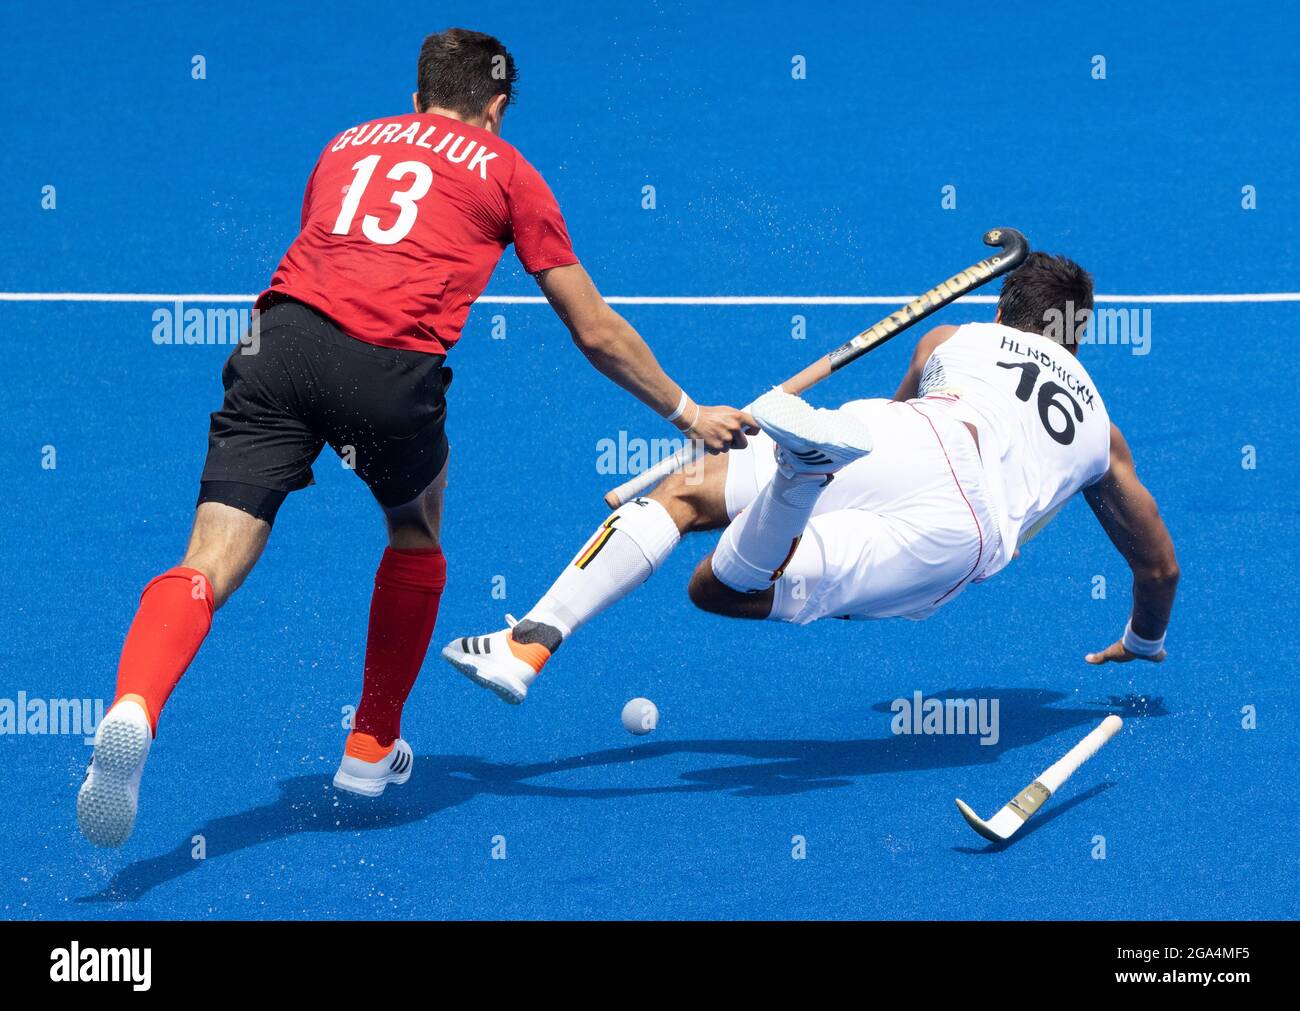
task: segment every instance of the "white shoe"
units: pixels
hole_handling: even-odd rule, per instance
[[[465,637],[454,640],[441,650],[442,657],[454,668],[475,683],[492,691],[509,704],[521,704],[551,653],[546,647],[535,643],[523,644],[513,641],[512,630],[517,621],[507,614],[510,628],[484,636]]]
[[[102,719],[96,731],[92,761],[77,797],[77,817],[80,830],[85,838],[97,847],[121,847],[132,834],[138,808],[139,785],[152,742],[152,729],[145,710],[133,699],[123,699],[114,705]]]
[[[750,412],[761,427],[775,442],[778,467],[788,477],[804,474],[833,474],[848,464],[868,454],[874,448],[870,430],[860,419],[845,411],[814,408],[801,398],[774,387],[750,405]]]
[[[389,784],[403,785],[410,779],[413,763],[413,751],[404,739],[398,738],[385,750],[372,735],[355,732],[349,734],[343,758],[333,780],[334,788],[368,797],[379,797]]]

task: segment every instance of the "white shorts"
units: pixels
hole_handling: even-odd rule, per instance
[[[771,619],[803,624],[827,617],[869,619],[890,617],[925,618],[959,595],[997,555],[1001,545],[995,514],[985,493],[986,480],[974,439],[964,425],[924,402],[899,403],[886,400],[858,400],[842,407],[860,416],[872,431],[873,452],[841,470],[819,499],[806,530],[776,587]],[[748,448],[729,453],[725,487],[726,510],[731,519],[749,505],[776,472],[772,439],[762,434],[750,438]]]

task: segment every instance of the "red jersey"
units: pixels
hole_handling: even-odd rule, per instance
[[[301,229],[257,303],[261,309],[275,293],[292,296],[331,318],[350,336],[377,345],[443,354],[457,341],[472,303],[481,295],[506,246],[513,241],[524,269],[530,273],[577,262],[557,201],[540,175],[512,146],[490,132],[443,116],[415,113],[372,121],[346,130],[325,147],[309,179],[302,209]]]

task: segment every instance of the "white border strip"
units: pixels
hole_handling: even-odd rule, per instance
[[[617,305],[734,306],[801,305],[847,306],[870,305],[902,305],[913,300],[916,295],[862,296],[774,296],[607,296],[604,301]],[[171,303],[253,303],[257,296],[244,294],[188,293],[6,292],[0,292],[0,302]],[[1160,294],[1099,294],[1094,298],[1097,303],[1132,304],[1136,303],[1163,304],[1265,303],[1300,302],[1300,292]],[[538,305],[547,303],[541,295],[483,295],[476,301],[486,304]],[[956,301],[963,303],[997,304],[997,295],[967,295]]]

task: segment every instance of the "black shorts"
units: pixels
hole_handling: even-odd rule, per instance
[[[286,494],[313,483],[311,467],[326,442],[364,480],[382,506],[394,507],[415,499],[439,474],[447,458],[445,391],[451,376],[441,355],[374,345],[349,337],[335,323],[300,302],[283,299],[260,313],[257,338],[235,349],[223,369],[224,402],[212,417],[199,501],[220,501],[271,522]]]

